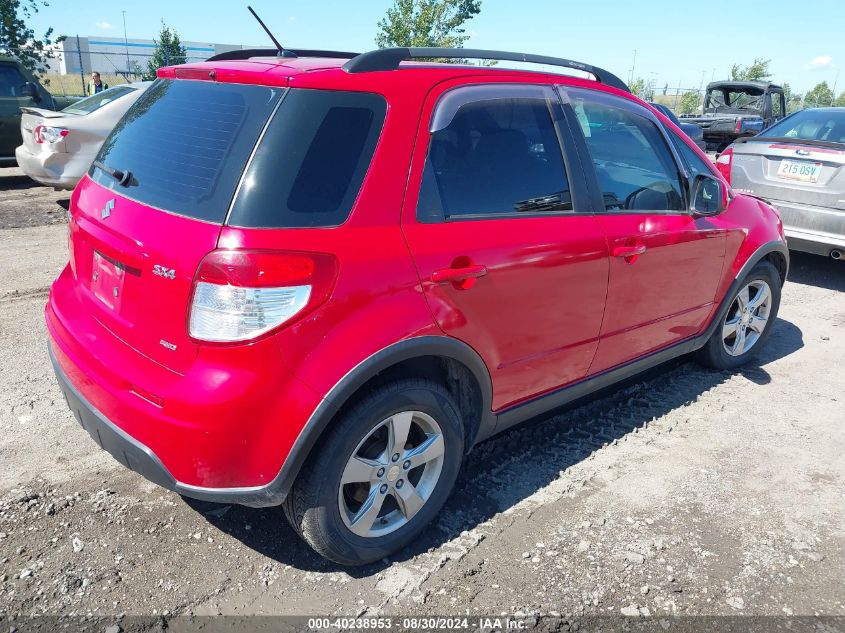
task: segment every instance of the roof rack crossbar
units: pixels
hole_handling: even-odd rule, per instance
[[[629,92],[628,86],[615,75],[601,68],[571,60],[547,56],[494,50],[423,47],[403,48],[378,49],[356,56],[342,67],[350,73],[398,70],[402,61],[412,59],[440,58],[455,59],[483,59],[524,62],[564,67],[590,73],[599,82]]]
[[[276,49],[264,48],[256,48],[254,49],[237,49],[220,53],[208,58],[206,61],[244,60],[253,57],[278,57],[278,52]],[[284,49],[300,57],[346,59],[353,59],[360,53],[338,51],[334,51],[311,49]]]

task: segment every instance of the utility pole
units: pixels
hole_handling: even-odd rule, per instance
[[[85,84],[84,73],[81,51],[80,40],[78,34],[76,36],[77,51],[80,70],[80,75],[82,86],[83,96],[87,96],[86,83]]]
[[[636,64],[637,51],[635,48],[633,51],[633,57],[632,68],[630,69],[629,84],[633,83]]]
[[[128,77],[131,70],[130,65],[128,49],[128,41],[126,27],[126,11],[122,9],[123,25],[124,34],[125,48],[127,68],[127,80],[128,82]]]
[[[835,104],[836,96],[836,89],[838,81],[839,73],[839,69],[837,68],[835,77],[832,90],[832,94],[834,102]]]

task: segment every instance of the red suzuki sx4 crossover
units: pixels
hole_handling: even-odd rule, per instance
[[[46,311],[54,369],[70,407],[86,431],[121,463],[161,486],[188,497],[253,506],[282,505],[295,530],[319,553],[342,564],[362,564],[385,557],[416,537],[443,506],[469,448],[500,431],[688,352],[715,369],[737,368],[763,347],[776,316],[789,261],[780,218],[767,203],[732,191],[710,162],[676,126],[630,93],[617,77],[597,67],[561,59],[503,52],[442,49],[385,49],[355,56],[313,51],[221,55],[206,62],[161,69],[155,82],[117,125],[71,198],[67,265],[53,285]],[[517,60],[584,71],[596,78],[432,62],[447,57]]]

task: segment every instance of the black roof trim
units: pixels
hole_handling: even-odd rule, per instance
[[[206,61],[244,60],[256,57],[281,57],[277,49],[263,48],[258,49],[237,49],[221,53],[208,58]],[[352,59],[359,55],[358,53],[350,52],[321,50],[317,49],[285,49],[285,52],[291,53],[296,57],[326,58],[339,59]]]
[[[765,81],[754,81],[732,80],[723,80],[709,83],[706,88],[708,90],[721,87],[752,87],[765,90],[774,89],[782,89],[781,85]]]
[[[504,51],[429,47],[419,47],[417,48],[388,48],[375,50],[356,56],[343,66],[344,70],[350,73],[357,73],[395,70],[399,69],[402,61],[412,59],[429,59],[433,58],[462,59],[468,58],[525,62],[570,68],[592,74],[598,82],[626,91],[630,89],[621,79],[606,70],[587,64],[562,58]]]

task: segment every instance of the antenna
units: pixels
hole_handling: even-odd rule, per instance
[[[280,57],[298,57],[295,53],[286,50],[276,38],[251,6],[247,6],[248,9],[255,18],[277,48],[279,58]]]

